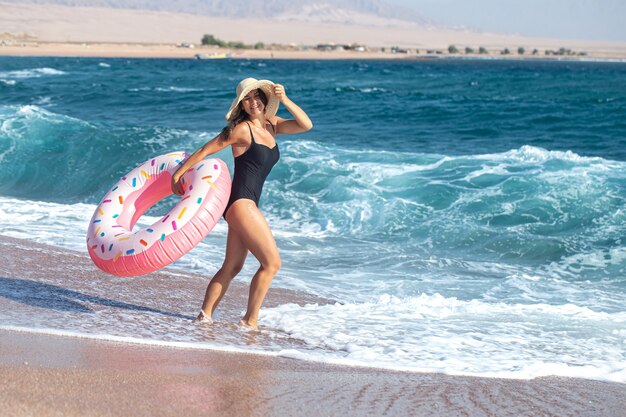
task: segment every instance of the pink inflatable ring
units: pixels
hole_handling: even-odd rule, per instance
[[[180,258],[194,247],[212,230],[224,211],[230,194],[231,180],[226,164],[219,159],[209,159],[200,162],[187,171],[181,180],[185,193],[172,210],[149,227],[133,232],[133,228],[139,218],[156,203],[171,194],[171,176],[189,155],[184,152],[175,152],[153,158],[143,163],[121,179],[106,195],[98,206],[90,222],[87,238],[88,251],[95,264],[105,272],[120,276],[137,276],[158,270]]]

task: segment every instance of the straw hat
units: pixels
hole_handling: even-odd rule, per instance
[[[268,102],[265,107],[265,117],[273,117],[277,112],[279,104],[279,101],[275,95],[273,90],[274,82],[267,80],[258,80],[254,78],[246,78],[239,83],[236,89],[237,95],[225,117],[227,121],[233,112],[237,107],[238,105],[249,92],[253,90],[260,89],[264,92],[268,100]]]

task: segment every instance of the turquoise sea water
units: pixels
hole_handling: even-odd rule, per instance
[[[573,375],[626,382],[626,225],[626,63],[537,61],[326,61],[103,59],[69,58],[0,58],[0,233],[84,251],[86,225],[96,205],[110,186],[144,159],[175,150],[193,151],[221,130],[238,80],[249,76],[272,79],[285,85],[289,96],[308,112],[316,127],[306,134],[278,137],[282,157],[268,179],[260,205],[276,235],[284,265],[273,285],[307,291],[341,302],[325,306],[286,305],[262,311],[261,321],[274,331],[285,333],[307,345],[306,352],[290,352],[298,357],[453,373],[529,377],[546,374]],[[221,264],[226,228],[222,223],[200,246],[174,265],[211,276]],[[131,337],[147,334],[130,325],[120,325],[119,333]],[[157,217],[174,204],[172,198],[157,205],[149,214]],[[246,280],[255,267],[250,259],[241,279]],[[218,154],[233,169],[230,151]],[[70,331],[77,324],[69,321],[62,325]]]

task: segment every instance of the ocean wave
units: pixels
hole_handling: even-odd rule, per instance
[[[294,245],[316,245],[315,239],[355,239],[403,254],[410,248],[438,258],[447,258],[452,251],[463,259],[490,260],[497,253],[500,260],[521,266],[542,263],[557,265],[564,259],[605,248],[608,241],[614,247],[620,247],[619,240],[626,231],[621,213],[626,198],[621,190],[626,182],[626,163],[527,146],[496,154],[440,155],[367,149],[360,150],[310,141],[282,140],[281,145],[281,163],[275,167],[265,186],[261,207],[276,228],[276,235]],[[0,107],[0,194],[18,198],[71,204],[80,202],[97,203],[111,184],[148,157],[180,149],[191,150],[206,141],[209,133],[163,128],[111,128],[29,105]],[[598,279],[602,267],[584,267],[584,277]],[[367,262],[367,252],[358,252],[351,265]],[[226,150],[218,155],[232,167],[232,155]],[[151,213],[158,214],[169,206],[163,202]],[[562,270],[575,271],[575,263],[563,264]],[[625,261],[613,267],[618,272]]]
[[[590,378],[626,382],[626,365],[619,347],[624,341],[623,335],[614,332],[626,323],[626,313],[605,313],[574,305],[521,304],[489,303],[476,300],[464,301],[435,294],[401,298],[390,295],[382,295],[372,302],[298,306],[290,304],[263,310],[261,320],[267,325],[302,341],[314,351],[324,350],[327,356],[338,361],[407,370],[496,377],[529,378],[551,375]],[[290,356],[306,358],[311,353],[295,352]]]
[[[437,286],[429,277],[442,275],[444,284],[478,275],[508,282],[496,294],[509,300],[533,300],[549,291],[542,279],[588,280],[593,283],[596,301],[611,287],[602,285],[606,273],[623,274],[626,260],[618,255],[626,229],[624,218],[626,163],[527,146],[496,154],[446,155],[350,148],[307,140],[280,140],[281,160],[268,178],[260,204],[281,244],[281,252],[316,277],[309,284],[297,270],[284,271],[284,283],[329,297],[326,282],[339,279],[350,283],[340,292],[347,295],[364,275],[370,290],[387,278],[392,282],[402,282],[407,294],[425,289],[424,285]],[[55,210],[81,203],[95,204],[119,178],[150,156],[183,149],[191,151],[206,141],[212,133],[157,127],[114,127],[88,122],[31,105],[0,107],[0,194],[17,201],[54,202],[60,206],[32,209],[38,216],[53,218]],[[540,280],[527,286],[519,286],[510,278],[527,267]],[[418,259],[455,259],[461,263],[441,264],[440,274],[433,273],[433,265],[418,263]],[[202,250],[185,265],[209,273],[218,259],[203,268]],[[165,214],[173,204],[166,200],[150,210],[149,215]],[[23,236],[28,234],[27,226],[10,226],[8,220],[3,229]],[[585,292],[571,290],[563,299],[578,303]],[[217,155],[227,162],[232,172],[232,156],[228,149]],[[53,239],[50,233],[31,225],[32,233]],[[615,305],[612,297],[605,297],[607,311]],[[73,221],[67,218],[59,223],[75,228]],[[609,253],[611,264],[598,262]],[[318,264],[328,265],[322,273],[316,272]],[[29,218],[28,211],[13,216]]]
[[[172,86],[166,87],[150,87],[130,88],[126,91],[133,92],[164,92],[179,93],[196,92],[200,92],[205,90],[198,88],[192,88]]]
[[[0,193],[21,198],[68,202],[89,201],[94,202],[99,201],[101,194],[122,176],[143,161],[152,156],[178,150],[180,145],[189,148],[189,142],[200,144],[202,132],[194,133],[182,130],[159,128],[116,128],[92,123],[67,115],[55,113],[35,105],[0,106]]]
[[[316,218],[321,231],[331,224],[337,234],[362,235],[365,229],[376,233],[386,224],[394,223],[412,232],[421,224],[440,220],[448,224],[475,224],[475,229],[490,225],[498,232],[505,226],[512,230],[515,226],[524,229],[541,226],[558,228],[558,223],[571,224],[572,216],[580,215],[587,218],[585,224],[598,216],[605,218],[603,211],[609,207],[620,209],[619,183],[625,181],[625,163],[596,158],[585,158],[570,152],[556,152],[527,146],[504,153],[489,155],[444,156],[404,153],[360,152],[305,142],[286,142],[281,149],[283,157],[269,181],[264,204],[276,218],[289,219],[296,228],[298,219],[309,223]],[[606,217],[608,225],[616,222]]]
[[[387,89],[382,87],[366,87],[344,86],[335,87],[335,92],[340,93],[351,93],[358,92],[366,94],[379,93],[386,93],[391,92]]]
[[[17,79],[36,78],[44,76],[55,75],[63,75],[67,74],[66,72],[52,68],[44,67],[42,68],[26,69],[22,70],[6,71],[0,71],[0,77],[3,77],[13,79]]]
[[[476,155],[475,158],[480,159],[515,161],[523,163],[530,163],[541,164],[553,160],[572,162],[579,164],[601,164],[610,166],[621,167],[625,166],[624,162],[612,161],[599,157],[589,157],[581,156],[571,151],[552,151],[537,147],[524,144],[521,148],[498,154],[490,154]]]

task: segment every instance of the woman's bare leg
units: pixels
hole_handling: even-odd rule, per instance
[[[247,311],[242,320],[243,324],[256,327],[260,308],[273,278],[281,267],[281,262],[275,240],[267,222],[253,201],[245,199],[236,201],[230,208],[227,215],[227,219],[230,228],[234,229],[239,239],[261,264],[251,281]]]
[[[227,290],[229,285],[232,280],[240,271],[246,258],[248,251],[236,232],[229,226],[228,233],[225,258],[222,266],[212,279],[209,284],[206,291],[201,313],[197,319],[211,318],[219,303]]]

